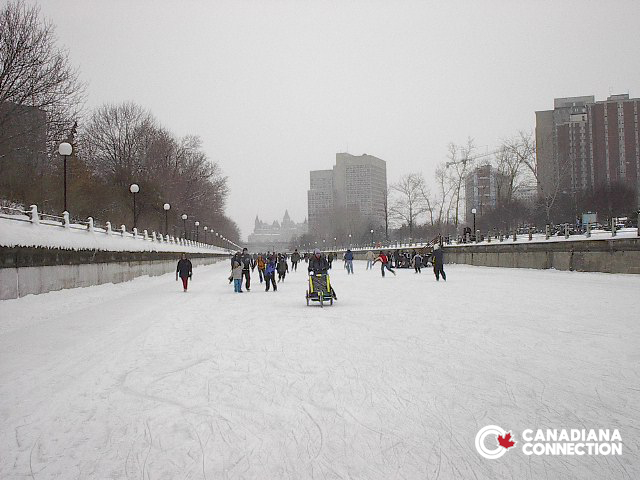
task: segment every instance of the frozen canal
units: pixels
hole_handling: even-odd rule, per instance
[[[235,294],[226,279],[228,263],[196,269],[190,291],[185,295],[172,275],[138,279],[133,282],[57,292],[0,302],[0,479],[213,479],[234,478],[349,479],[640,478],[640,276],[447,266],[448,282],[436,282],[429,269],[418,275],[406,270],[384,279],[357,261],[353,277],[335,267],[332,277],[339,299],[334,307],[305,306],[305,271],[293,272],[275,293],[264,291],[256,280],[251,293]],[[518,446],[496,461],[481,457],[473,444],[477,431],[490,424],[518,433],[527,428],[618,428],[624,445],[622,456],[526,456]]]

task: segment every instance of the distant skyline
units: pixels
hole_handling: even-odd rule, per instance
[[[297,223],[306,218],[310,170],[332,168],[337,152],[374,155],[386,161],[390,183],[406,172],[421,171],[431,183],[436,165],[446,159],[447,144],[474,138],[480,152],[494,148],[500,140],[522,130],[534,130],[536,110],[553,109],[553,98],[593,94],[599,101],[616,92],[640,97],[640,78],[638,21],[640,2],[530,1],[437,2],[339,1],[155,1],[40,0],[35,2],[55,25],[60,44],[66,47],[83,80],[88,81],[88,109],[107,103],[133,101],[150,110],[162,125],[179,135],[194,134],[202,137],[204,149],[229,178],[230,194],[226,213],[238,223],[244,240],[252,230],[256,214],[265,221],[280,220],[286,208]]]

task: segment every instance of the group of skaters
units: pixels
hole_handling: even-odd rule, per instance
[[[231,274],[229,278],[229,283],[234,283],[234,291],[237,293],[243,293],[242,284],[244,279],[244,287],[246,291],[250,291],[251,283],[251,273],[257,269],[260,283],[265,283],[265,291],[277,291],[277,283],[284,282],[287,274],[291,271],[297,271],[297,267],[301,257],[297,249],[290,255],[283,253],[272,252],[252,254],[248,253],[247,248],[243,248],[242,252],[236,252],[231,259]],[[291,270],[289,267],[289,259],[291,262]]]
[[[415,273],[421,273],[423,267],[425,267],[431,262],[436,280],[439,281],[441,275],[446,282],[446,275],[443,268],[444,260],[443,250],[437,243],[433,249],[432,253],[428,255],[422,255],[418,250],[413,250],[411,253],[398,251],[386,253],[381,250],[377,255],[372,251],[367,251],[366,256],[367,263],[366,270],[372,269],[375,264],[380,262],[382,278],[385,276],[385,270],[390,272],[395,276],[394,265],[395,262],[395,268],[405,268],[410,267],[414,268]]]
[[[265,291],[277,291],[277,284],[284,282],[287,274],[291,271],[297,271],[298,264],[303,261],[308,264],[308,273],[327,273],[331,268],[338,255],[331,252],[325,256],[317,249],[312,253],[300,254],[297,249],[291,254],[273,252],[250,254],[246,248],[237,252],[231,257],[231,273],[229,277],[229,283],[234,285],[234,292],[243,293],[243,281],[245,291],[250,291],[251,285],[251,273],[257,269],[260,283],[265,283]],[[443,268],[444,262],[443,250],[437,243],[430,255],[422,255],[414,249],[411,253],[396,251],[387,253],[381,250],[377,255],[372,251],[368,251],[365,256],[367,263],[366,270],[372,269],[379,262],[381,266],[381,276],[385,277],[385,270],[395,275],[394,267],[399,268],[410,266],[414,268],[415,273],[421,273],[422,267],[426,266],[431,262],[436,280],[442,278],[446,282],[446,275]],[[192,264],[183,253],[178,263],[176,273],[176,281],[180,278],[183,284],[183,291],[187,292],[188,282],[192,277]],[[344,267],[349,275],[354,273],[353,267],[354,253],[348,248],[343,257]]]

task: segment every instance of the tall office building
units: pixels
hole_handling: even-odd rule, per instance
[[[554,100],[554,110],[536,112],[536,148],[539,188],[542,194],[551,193],[556,189],[573,192],[596,189],[622,184],[633,190],[640,206],[640,147],[638,123],[638,116],[640,109],[640,99],[630,99],[628,94],[610,96],[604,101],[595,101],[594,96],[559,98]]]
[[[336,163],[332,170],[310,171],[310,188],[308,192],[308,211],[310,228],[319,225],[322,218],[333,214],[339,209],[343,209],[345,213],[356,211],[361,215],[377,224],[381,223],[382,214],[386,197],[387,184],[386,171],[386,162],[374,156],[365,154],[356,156],[346,153],[336,153]]]

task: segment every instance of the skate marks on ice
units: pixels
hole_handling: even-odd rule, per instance
[[[197,269],[188,294],[179,293],[173,280],[130,283],[130,292],[107,288],[102,297],[85,288],[74,294],[91,293],[92,308],[66,308],[59,317],[32,298],[30,316],[50,331],[14,327],[0,341],[24,346],[0,357],[0,391],[0,453],[11,461],[0,466],[0,478],[323,478],[576,478],[637,478],[637,446],[632,443],[638,432],[631,419],[638,417],[637,372],[631,367],[639,328],[623,315],[603,322],[606,307],[588,306],[593,318],[580,309],[579,297],[599,294],[614,282],[624,303],[640,285],[627,277],[569,276],[559,272],[515,271],[449,266],[447,284],[401,270],[392,282],[381,280],[378,270],[367,272],[356,263],[356,274],[350,277],[335,268],[332,277],[340,300],[332,307],[314,308],[304,305],[305,273],[292,273],[275,293],[261,291],[256,281],[251,292],[235,296],[225,281],[226,271],[221,265]],[[476,454],[473,440],[480,427],[493,423],[516,430],[533,426],[591,428],[603,425],[619,428],[630,441],[629,456],[604,458],[532,457],[512,453],[493,463]],[[578,310],[568,316],[562,307],[567,298]],[[46,321],[38,319],[38,308],[50,313]],[[532,291],[546,299],[542,310]]]

